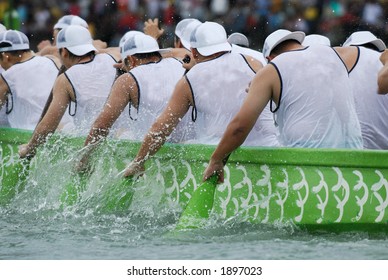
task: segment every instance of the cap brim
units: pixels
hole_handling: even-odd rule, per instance
[[[137,52],[136,50],[135,52],[128,50],[130,51],[128,51],[121,53],[121,56],[123,60],[128,56],[130,55],[141,54],[148,53],[159,52],[161,54],[166,53],[171,51],[171,48],[166,48],[164,49],[156,49],[144,51]]]
[[[204,56],[208,56],[219,52],[227,51],[231,51],[232,48],[230,43],[227,42],[219,44],[204,47],[200,47],[196,48],[199,53]]]
[[[190,50],[191,46],[190,42],[182,38],[180,38],[180,40],[182,44],[184,47],[185,48],[188,50]]]
[[[58,23],[54,25],[53,29],[62,29],[70,25],[66,24]]]
[[[14,45],[2,47],[0,47],[0,51],[3,52],[7,52],[23,50],[29,50],[30,48],[28,44],[16,44]]]
[[[97,51],[97,49],[91,44],[87,44],[83,45],[69,47],[66,47],[70,52],[77,56],[81,56],[86,54],[92,51]]]
[[[377,39],[371,42],[370,43],[377,47],[380,52],[384,51],[386,48],[386,46],[384,42],[380,39]]]
[[[279,38],[275,43],[271,44],[272,46],[269,48],[267,45],[267,40],[269,37],[266,39],[263,50],[263,55],[266,61],[268,62],[268,58],[273,50],[280,44],[286,41],[290,40],[294,40],[302,44],[306,36],[304,32],[300,31],[295,31]],[[270,37],[272,35],[271,33]]]
[[[304,32],[299,31],[295,31],[283,37],[279,40],[273,45],[272,50],[278,45],[283,42],[286,41],[291,40],[295,40],[299,42],[301,45],[305,38],[305,36],[306,36]]]
[[[361,45],[370,44],[374,45],[380,52],[384,51],[386,48],[386,46],[384,42],[380,39],[376,39],[371,41],[369,40],[365,41],[353,42],[349,45],[352,46],[357,46]]]

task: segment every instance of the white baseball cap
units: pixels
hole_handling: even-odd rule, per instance
[[[301,44],[305,46],[318,45],[331,46],[331,43],[329,38],[325,36],[318,34],[310,34],[305,37],[303,43]]]
[[[305,33],[301,31],[296,31],[292,32],[288,30],[283,29],[279,29],[270,34],[265,40],[263,50],[263,55],[266,60],[267,60],[268,55],[269,56],[273,49],[281,43],[288,40],[295,40],[302,44],[303,41],[305,37]]]
[[[57,38],[57,45],[56,45],[58,49],[65,48],[75,55],[80,56],[84,55],[92,51],[96,51],[96,49],[93,45],[93,41],[90,32],[85,28],[81,26],[77,25],[71,25],[66,27],[59,31]]]
[[[237,32],[230,34],[227,40],[231,44],[233,44],[245,47],[249,47],[249,41],[247,37],[244,34]]]
[[[0,35],[0,51],[3,52],[13,51],[24,50],[28,50],[30,49],[28,37],[23,33],[19,31],[15,30],[6,30],[8,31],[1,32]]]
[[[386,49],[386,45],[385,44],[382,40],[377,38],[374,34],[369,31],[359,31],[352,33],[350,37],[347,39],[343,45],[344,47],[347,46],[355,46],[367,44],[369,43],[375,46],[381,52],[385,50]]]
[[[122,37],[119,42],[119,48],[121,48],[124,44],[127,39],[134,36],[138,34],[144,34],[144,33],[140,31],[131,30],[127,32],[122,36]]]
[[[157,52],[161,53],[167,51],[166,49],[159,49],[159,47],[157,41],[152,37],[148,35],[144,34],[140,33],[142,34],[136,34],[127,38],[123,45],[120,47],[121,56],[123,60],[129,55]]]
[[[190,50],[191,45],[190,44],[190,37],[193,30],[202,23],[202,22],[196,19],[191,18],[187,18],[180,21],[177,25],[175,31],[176,36],[179,38],[182,44],[186,49]]]
[[[206,56],[212,55],[212,54],[224,51],[231,51],[231,47],[230,43],[228,43],[227,39],[227,35],[225,30],[223,26],[217,23],[213,22],[209,22],[207,21],[197,26],[195,30],[191,33],[190,42],[191,48],[195,48],[201,55]]]
[[[81,26],[85,28],[88,28],[88,25],[86,21],[80,17],[75,15],[66,15],[62,17],[58,20],[58,22],[54,25],[54,29],[62,29],[68,26],[73,25],[77,25]]]

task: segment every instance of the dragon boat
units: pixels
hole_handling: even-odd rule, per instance
[[[241,147],[232,153],[225,167],[225,182],[215,187],[210,215],[224,221],[230,220],[274,225],[281,224],[290,224],[310,230],[349,231],[388,231],[388,151],[363,150],[281,148]],[[18,145],[28,142],[32,132],[8,128],[0,128],[0,150],[1,166],[0,207],[3,207],[28,190],[47,184],[51,186],[42,194],[50,197],[56,207],[73,207],[80,203],[86,203],[102,212],[125,212],[136,206],[137,201],[151,192],[158,192],[153,197],[153,203],[182,210],[186,207],[195,192],[202,182],[202,174],[215,147],[211,145],[189,144],[166,144],[147,164],[147,170],[144,175],[136,180],[123,180],[120,173],[135,155],[140,147],[140,143],[126,140],[107,139],[93,155],[93,169],[89,176],[80,176],[75,174],[72,168],[82,152],[84,138],[70,137],[55,133],[30,162],[19,159],[17,152]]]

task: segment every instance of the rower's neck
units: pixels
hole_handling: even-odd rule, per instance
[[[21,54],[20,55],[19,60],[20,58],[19,62],[23,62],[28,60],[32,58],[35,55],[30,51],[28,52],[24,52]]]
[[[92,61],[95,55],[96,54],[90,54],[86,56],[84,56],[79,58],[78,62],[75,64],[79,64],[86,63]]]
[[[203,56],[201,60],[202,61],[207,61],[215,59],[225,54],[226,53],[228,52],[224,51],[222,52],[214,53],[214,54],[207,56]]]

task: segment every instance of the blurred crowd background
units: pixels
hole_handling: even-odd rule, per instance
[[[228,34],[235,32],[244,33],[249,39],[252,48],[260,50],[266,36],[273,31],[279,28],[285,28],[291,30],[302,30],[308,34],[315,33],[324,35],[330,38],[332,45],[341,45],[352,32],[360,30],[369,30],[388,43],[388,0],[384,1],[373,0],[365,1],[331,0],[293,0],[289,1],[275,0],[17,0],[0,0],[0,21],[9,28],[18,29],[29,35],[32,49],[36,50],[37,44],[42,40],[51,38],[53,26],[60,17],[67,14],[79,15],[86,20],[95,39],[100,39],[107,42],[109,46],[117,46],[120,38],[127,30],[143,30],[144,20],[158,18],[162,28],[166,29],[162,40],[164,48],[172,45],[175,26],[180,19],[191,17],[204,21],[209,20],[218,22],[224,26]]]

